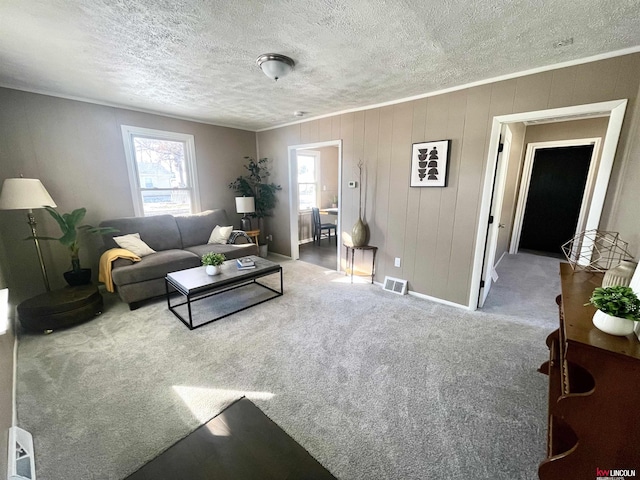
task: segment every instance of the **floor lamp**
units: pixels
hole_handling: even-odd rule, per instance
[[[39,179],[17,178],[10,178],[4,180],[2,191],[0,193],[0,209],[5,210],[28,210],[27,215],[29,227],[30,226],[35,245],[46,290],[50,291],[49,283],[38,238],[36,232],[36,222],[33,213],[33,209],[38,209],[46,206],[55,207],[57,206]]]

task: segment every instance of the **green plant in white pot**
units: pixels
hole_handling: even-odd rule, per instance
[[[594,325],[600,330],[613,335],[624,336],[631,334],[634,330],[634,321],[640,320],[640,300],[630,287],[622,286],[612,286],[608,287],[599,287],[594,290],[589,302],[587,305],[591,304],[598,309],[594,315],[593,320]]]
[[[225,262],[226,258],[224,254],[212,252],[208,252],[203,255],[201,259],[202,263],[206,268],[206,273],[209,275],[216,275],[221,273],[221,265]]]

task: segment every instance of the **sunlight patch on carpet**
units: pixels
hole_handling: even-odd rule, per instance
[[[211,405],[228,404],[243,397],[243,396],[251,400],[269,400],[273,398],[274,394],[269,392],[247,391],[187,386],[175,385],[171,388],[176,392],[198,421],[204,423],[211,419]]]

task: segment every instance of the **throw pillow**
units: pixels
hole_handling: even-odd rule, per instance
[[[140,233],[130,234],[121,236],[113,237],[113,239],[120,247],[128,250],[141,257],[154,253],[155,253],[155,250],[151,249],[145,242],[140,239]]]
[[[226,244],[230,236],[234,226],[226,226],[222,227],[218,225],[216,225],[212,232],[208,241],[208,244]]]

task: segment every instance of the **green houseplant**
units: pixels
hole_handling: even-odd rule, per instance
[[[262,158],[256,161],[254,158],[247,156],[243,158],[248,162],[244,167],[248,171],[248,175],[244,175],[237,177],[234,181],[229,184],[229,188],[236,192],[238,196],[255,197],[255,211],[251,216],[258,219],[261,232],[261,241],[264,236],[264,230],[261,223],[263,218],[271,216],[277,201],[276,192],[282,190],[281,186],[269,181],[270,171],[270,162],[268,158]]]
[[[598,309],[594,315],[593,320],[594,325],[599,329],[607,333],[614,335],[627,335],[634,332],[634,321],[640,320],[640,300],[630,287],[622,286],[610,286],[608,287],[599,287],[594,290],[589,301],[586,305],[592,305]]]
[[[91,277],[91,269],[85,268],[81,268],[79,256],[81,233],[100,234],[117,232],[118,230],[108,227],[94,227],[90,225],[79,225],[86,215],[86,208],[78,208],[69,213],[60,214],[54,208],[46,206],[45,208],[58,224],[62,233],[61,237],[38,236],[38,240],[57,240],[68,249],[71,260],[71,270],[64,273],[65,280],[71,285],[80,285],[90,283]],[[29,239],[34,239],[32,235]]]
[[[201,259],[202,263],[206,268],[206,273],[210,275],[215,275],[221,273],[221,265],[225,262],[226,258],[224,254],[212,252],[209,252],[202,255]]]

